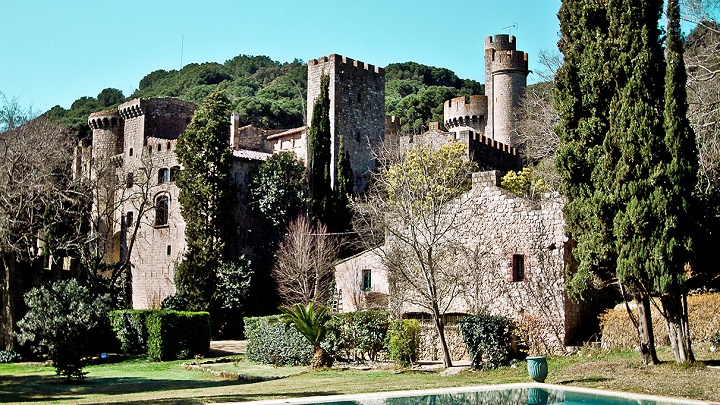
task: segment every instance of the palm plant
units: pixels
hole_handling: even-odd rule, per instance
[[[314,349],[314,354],[311,360],[311,366],[315,368],[330,367],[334,360],[320,344],[326,334],[326,323],[331,317],[329,309],[323,306],[315,307],[314,301],[307,304],[298,303],[290,307],[279,307],[281,314],[279,318],[287,327],[292,326],[312,344]]]

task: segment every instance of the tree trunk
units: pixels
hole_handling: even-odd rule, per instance
[[[327,367],[331,367],[334,362],[334,358],[327,353],[321,346],[316,346],[314,349],[314,353],[311,359],[311,367],[314,369],[324,368]]]
[[[640,353],[645,365],[654,365],[659,364],[655,348],[654,335],[652,325],[650,299],[647,295],[643,295],[640,299],[636,299],[637,312],[638,316],[638,323],[637,327],[640,344]]]
[[[672,350],[676,363],[692,362],[695,361],[691,346],[691,343],[687,313],[687,299],[685,294],[679,295],[665,295],[661,297],[664,317],[667,325],[668,335],[671,345]]]
[[[16,321],[15,317],[16,313],[16,307],[15,302],[17,291],[15,269],[15,261],[11,254],[6,253],[2,255],[3,272],[2,287],[2,343],[5,350],[13,350],[15,340],[13,335],[13,331]]]
[[[433,313],[433,317],[440,341],[443,354],[443,364],[445,368],[451,367],[453,366],[451,356],[450,356],[444,333],[444,323],[441,315],[437,312]]]

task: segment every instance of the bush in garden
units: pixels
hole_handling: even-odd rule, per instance
[[[265,317],[244,317],[245,329],[245,334],[247,341],[247,358],[255,362],[279,365],[308,365],[314,351],[312,344],[294,328],[286,328],[284,324],[279,321],[279,316],[269,316]]]
[[[711,343],[716,346],[720,346],[720,332],[719,330],[711,340]]]
[[[21,356],[17,353],[11,350],[4,350],[0,351],[0,363],[9,363],[13,362],[17,360],[20,360]]]
[[[389,324],[389,314],[385,311],[359,311],[354,312],[335,314],[328,324],[328,333],[323,345],[331,354],[336,355],[342,353],[345,358],[357,360],[366,356],[372,360],[376,360],[379,353],[384,350],[386,337]]]
[[[52,361],[57,373],[68,378],[83,378],[86,374],[82,370],[85,363],[84,358],[90,355],[107,324],[107,315],[109,307],[109,300],[107,296],[93,297],[87,288],[79,285],[76,280],[54,282],[51,286],[34,288],[25,294],[25,301],[29,309],[26,315],[18,323],[20,332],[17,336],[20,343],[29,343],[35,353],[48,356]]]
[[[511,330],[512,324],[510,319],[504,316],[484,314],[478,314],[465,317],[459,321],[459,326],[470,355],[473,368],[478,369],[492,369],[509,364],[511,357],[513,340]]]
[[[192,358],[197,355],[206,355],[209,349],[211,333],[210,314],[206,312],[196,312],[182,311],[163,310],[151,312],[146,318],[145,326],[147,331],[147,354],[150,359],[157,361]]]
[[[417,361],[420,342],[420,324],[418,320],[400,319],[390,321],[387,336],[387,348],[390,358],[400,365],[405,366],[411,365]]]
[[[119,310],[110,312],[109,316],[111,325],[120,344],[120,348],[123,353],[134,355],[147,353],[147,343],[148,333],[145,324],[147,316],[157,310]]]

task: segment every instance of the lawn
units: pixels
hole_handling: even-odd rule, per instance
[[[207,373],[185,370],[180,361],[154,363],[141,359],[132,359],[118,363],[87,366],[88,378],[81,383],[67,383],[55,375],[53,368],[34,365],[0,364],[0,403],[24,402],[61,403],[179,403],[191,404],[224,401],[238,401],[398,390],[522,382],[529,382],[524,363],[491,371],[466,371],[453,375],[443,376],[437,371],[396,370],[391,367],[381,369],[359,370],[349,367],[312,371],[303,367],[275,367],[255,364],[246,360],[212,365],[211,368],[250,376],[281,377],[272,381],[255,382],[233,381],[215,377]],[[659,350],[660,357],[667,362],[655,367],[643,367],[637,354],[633,352],[607,352],[596,350],[587,350],[572,356],[549,358],[550,373],[547,382],[551,383],[716,401],[720,400],[720,353],[711,353],[706,346],[696,345],[696,356],[703,362],[690,366],[682,366],[669,362],[670,354],[666,347]]]

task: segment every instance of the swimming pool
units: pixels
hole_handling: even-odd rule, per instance
[[[534,383],[512,384],[492,386],[465,387],[418,391],[404,391],[368,394],[331,396],[236,403],[241,404],[267,405],[288,404],[362,405],[413,405],[417,404],[438,405],[468,405],[472,404],[493,405],[501,404],[514,405],[588,405],[592,404],[601,405],[707,405],[716,403],[625,393]]]

